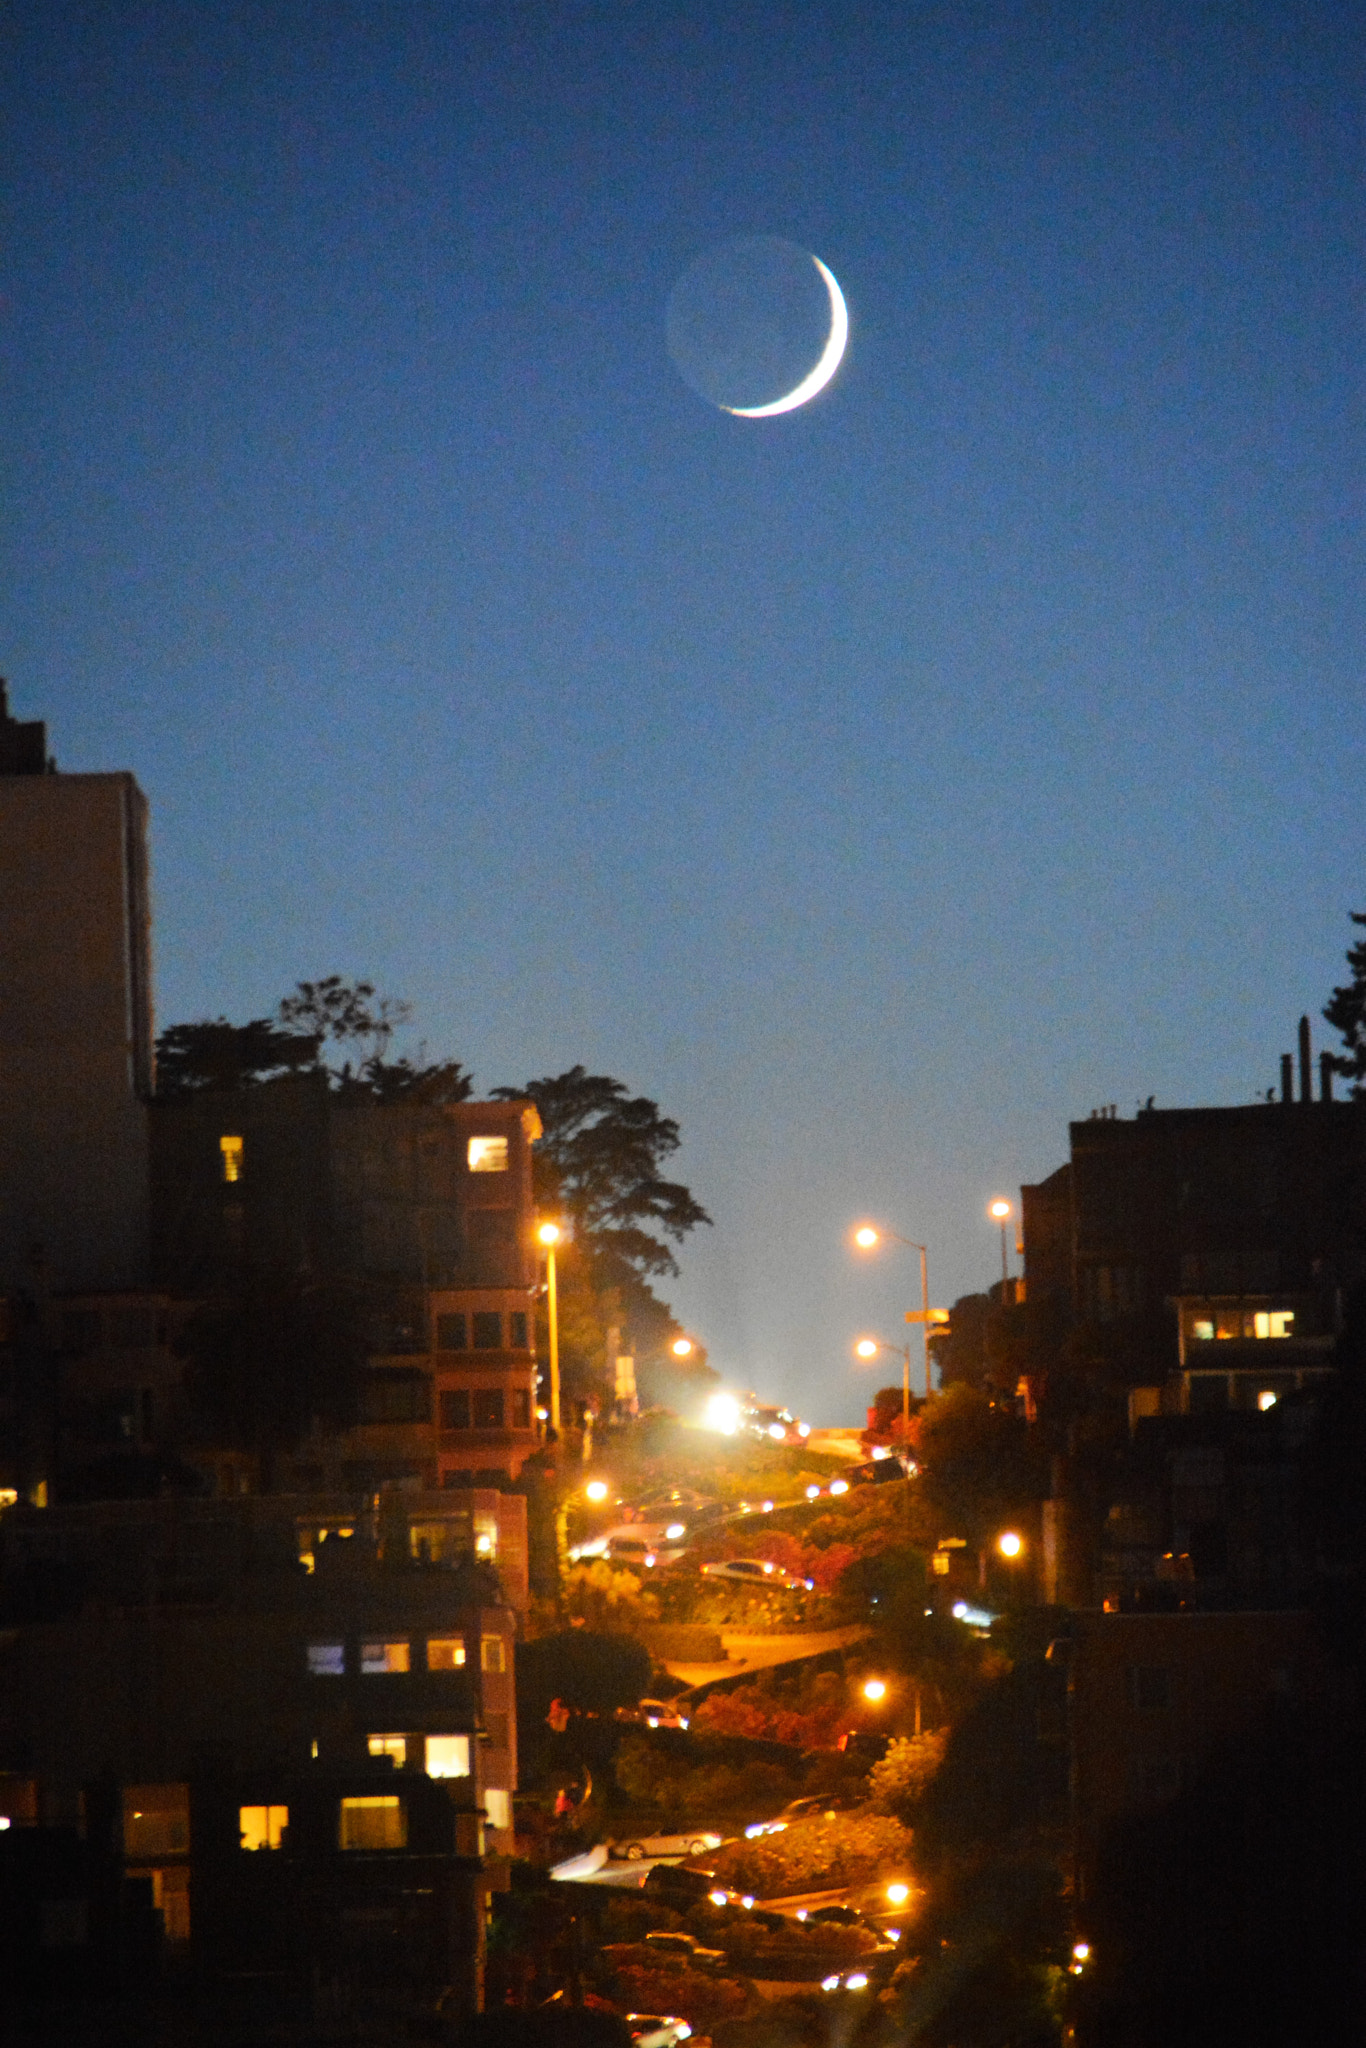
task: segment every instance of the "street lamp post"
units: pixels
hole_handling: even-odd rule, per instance
[[[988,1215],[1000,1224],[1002,1260],[1002,1307],[1008,1306],[1009,1283],[1007,1233],[1007,1225],[1013,1213],[1012,1203],[1003,1198],[997,1198],[989,1204]]]
[[[854,1242],[859,1249],[869,1251],[875,1249],[885,1238],[915,1250],[919,1255],[922,1300],[920,1314],[908,1313],[907,1320],[922,1322],[925,1394],[928,1399],[931,1389],[931,1357],[929,1339],[933,1318],[930,1310],[927,1271],[927,1246],[905,1238],[897,1233],[865,1224],[854,1232]],[[909,1423],[909,1364],[907,1364],[905,1415]]]
[[[888,1352],[901,1357],[903,1364],[903,1436],[909,1445],[910,1395],[910,1343],[900,1346],[872,1337],[865,1337],[855,1344],[855,1354],[869,1363],[881,1352]]]
[[[547,1253],[547,1298],[549,1335],[550,1425],[558,1437],[560,1429],[560,1383],[558,1341],[556,1246],[561,1234],[558,1224],[547,1221],[537,1226],[537,1240]]]

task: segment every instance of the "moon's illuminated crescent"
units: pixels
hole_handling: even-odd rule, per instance
[[[817,256],[810,257],[829,293],[831,322],[829,334],[821,357],[806,377],[789,393],[765,405],[748,408],[728,406],[721,408],[738,417],[763,418],[779,415],[800,407],[819,393],[835,375],[847,346],[849,323],[847,306],[836,278]]]

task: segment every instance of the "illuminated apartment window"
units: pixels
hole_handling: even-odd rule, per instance
[[[1256,1399],[1258,1411],[1267,1412],[1277,1404],[1278,1396],[1274,1390],[1266,1389],[1258,1392]]]
[[[367,1739],[368,1753],[375,1758],[386,1757],[398,1768],[403,1768],[407,1761],[407,1739],[405,1735],[383,1734],[370,1734]]]
[[[1283,1311],[1258,1312],[1253,1319],[1256,1338],[1280,1339],[1294,1336],[1294,1311]]]
[[[362,1674],[407,1673],[410,1668],[410,1646],[407,1640],[364,1641],[361,1647],[360,1667]]]
[[[502,1172],[508,1169],[508,1140],[506,1136],[471,1137],[468,1143],[468,1164],[470,1172]]]
[[[462,1637],[453,1636],[438,1638],[429,1638],[427,1642],[427,1667],[429,1671],[447,1671],[461,1668],[466,1664],[465,1645]]]
[[[1204,1342],[1213,1341],[1215,1337],[1215,1326],[1213,1320],[1206,1318],[1198,1318],[1192,1321],[1191,1334],[1194,1341]]]
[[[498,1523],[496,1515],[486,1511],[476,1511],[473,1517],[474,1546],[477,1556],[492,1560],[498,1555]]]
[[[239,1808],[239,1830],[241,1848],[246,1851],[277,1850],[282,1847],[284,1835],[289,1825],[289,1811],[286,1805],[250,1805]]]
[[[219,1141],[222,1164],[222,1176],[225,1183],[237,1183],[242,1176],[244,1145],[242,1137],[237,1135],[222,1135]]]
[[[486,1788],[484,1794],[484,1807],[488,1824],[495,1829],[505,1830],[511,1827],[512,1822],[510,1793],[506,1789]]]
[[[431,1778],[456,1778],[470,1776],[470,1738],[466,1735],[427,1735],[426,1742],[426,1773]]]
[[[185,1783],[128,1785],[123,1791],[123,1835],[125,1855],[136,1859],[186,1854],[190,1844],[189,1790]]]
[[[407,1838],[406,1816],[401,1798],[397,1795],[369,1795],[343,1798],[340,1802],[339,1825],[339,1845],[342,1850],[373,1850],[400,1849],[406,1846]]]
[[[504,1394],[502,1389],[484,1389],[473,1390],[473,1425],[476,1429],[489,1430],[501,1430],[504,1426]]]
[[[481,1641],[481,1669],[487,1673],[503,1673],[506,1669],[504,1642],[500,1635],[484,1635]]]
[[[308,1643],[306,1652],[308,1673],[314,1676],[345,1675],[345,1648],[342,1642]]]

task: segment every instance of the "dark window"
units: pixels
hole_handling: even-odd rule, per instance
[[[524,1430],[530,1428],[530,1395],[528,1389],[513,1390],[513,1428]]]
[[[374,1370],[362,1374],[360,1385],[360,1419],[366,1423],[426,1423],[431,1418],[431,1395],[430,1382],[425,1374],[411,1369],[401,1369],[393,1371]]]
[[[473,1314],[473,1349],[478,1350],[497,1350],[502,1348],[501,1314],[496,1311],[478,1311]]]
[[[1153,1667],[1133,1666],[1126,1669],[1126,1684],[1129,1707],[1138,1712],[1166,1711],[1171,1707],[1171,1675],[1169,1667]]]
[[[437,1349],[443,1351],[464,1351],[467,1347],[467,1319],[463,1313],[439,1314],[436,1320],[437,1332]]]
[[[66,1310],[62,1320],[63,1348],[73,1356],[82,1356],[99,1346],[101,1335],[101,1315],[97,1308]]]
[[[441,1393],[439,1398],[440,1426],[444,1429],[466,1429],[470,1427],[470,1397],[467,1390],[448,1390]]]
[[[479,1429],[501,1429],[504,1425],[504,1397],[502,1389],[476,1389],[473,1396],[473,1412],[474,1426]]]
[[[517,1350],[525,1350],[529,1348],[528,1329],[528,1318],[525,1311],[513,1311],[509,1318],[509,1348]]]

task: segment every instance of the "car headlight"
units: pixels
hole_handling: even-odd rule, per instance
[[[822,1989],[828,1992],[837,1991],[840,1985],[840,1979],[837,1974],[828,1977],[822,1980]]]
[[[865,1972],[854,1972],[845,1978],[845,1988],[851,1990],[858,1990],[866,1987],[869,1981]]]

